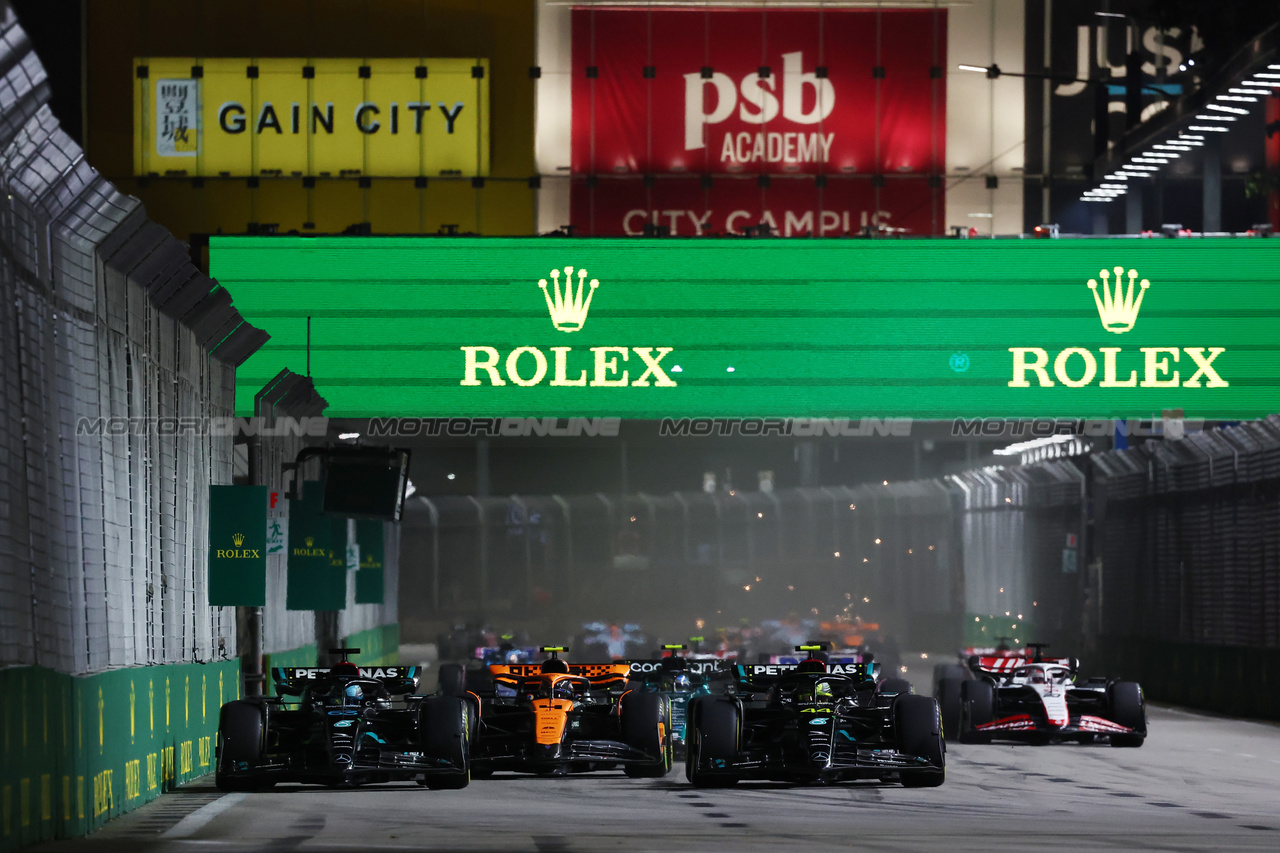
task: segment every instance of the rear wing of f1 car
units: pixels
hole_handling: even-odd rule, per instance
[[[690,675],[707,676],[726,671],[728,666],[719,659],[708,660],[685,658],[683,670],[664,670],[664,661],[669,659],[640,659],[623,661],[629,668],[629,674],[632,679],[639,679],[668,672],[683,672]]]
[[[335,676],[329,668],[273,667],[271,671],[278,694],[300,696],[307,686],[338,678],[349,679],[355,676],[344,673]],[[416,693],[420,679],[420,666],[387,666],[382,667],[359,667],[359,677],[380,682],[392,696]]]
[[[1079,669],[1079,660],[1069,657],[1057,658],[1049,658],[1043,657],[1037,660],[1029,656],[991,655],[971,655],[968,660],[970,670],[976,673],[1000,677],[1008,675],[1016,669],[1033,663],[1040,664],[1060,665],[1066,667],[1074,672]]]
[[[629,676],[630,668],[627,663],[609,664],[573,664],[568,665],[568,674],[588,678],[595,687],[607,687],[624,684]],[[494,678],[510,682],[528,678],[536,678],[542,674],[541,664],[491,664],[488,668]]]
[[[798,670],[798,663],[780,663],[778,664],[740,664],[733,667],[734,673],[740,686],[745,689],[755,691],[765,688],[778,680],[794,673]],[[878,667],[877,663],[842,663],[830,662],[827,667],[828,674],[845,676],[856,682],[865,681],[874,681]]]
[[[845,654],[837,653],[831,653],[827,656],[830,663],[850,664],[859,663],[871,663],[872,659],[871,653],[858,653]],[[775,654],[767,656],[767,660],[761,661],[761,663],[772,664],[797,664],[805,658],[801,655],[793,654]]]

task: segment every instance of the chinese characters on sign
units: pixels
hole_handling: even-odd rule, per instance
[[[199,81],[195,79],[158,79],[156,83],[156,151],[158,155],[172,157],[196,157],[199,152]]]

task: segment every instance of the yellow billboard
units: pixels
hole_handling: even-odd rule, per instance
[[[134,173],[139,176],[264,177],[385,177],[486,176],[489,171],[489,63],[487,59],[360,58],[233,58],[149,57],[134,59]]]

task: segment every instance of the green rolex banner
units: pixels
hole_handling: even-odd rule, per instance
[[[340,598],[333,593],[338,584],[330,565],[333,525],[332,518],[321,513],[322,490],[320,482],[308,481],[303,484],[303,499],[289,501],[289,548],[288,552],[286,610],[332,610],[345,608],[345,570],[342,578]]]
[[[384,600],[384,579],[383,572],[384,550],[384,522],[377,520],[357,520],[357,538],[360,559],[355,578],[356,585],[355,598],[356,603],[382,604]]]
[[[208,567],[208,593],[210,606],[266,606],[266,528],[268,488],[260,486],[210,486],[210,501]]]
[[[355,574],[355,603],[360,604],[382,604],[384,600],[384,578],[382,569],[369,569],[361,568]]]
[[[328,606],[322,609],[337,610],[346,609],[349,571],[352,567],[348,553],[350,545],[348,534],[348,520],[344,517],[326,516],[331,526],[331,533],[329,559],[329,567],[323,576],[323,592]]]

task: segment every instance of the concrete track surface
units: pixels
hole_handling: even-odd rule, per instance
[[[1280,727],[1153,707],[1149,740],[1141,749],[1114,749],[1107,746],[954,745],[948,753],[948,781],[939,789],[911,790],[874,783],[795,788],[757,782],[726,790],[697,790],[686,784],[681,767],[662,780],[629,780],[619,772],[560,778],[501,774],[460,791],[433,792],[410,785],[378,785],[343,791],[288,785],[263,794],[220,796],[210,784],[192,784],[112,823],[90,838],[39,845],[39,853],[194,853],[198,851],[592,851],[803,851],[1036,850],[1280,850]]]

